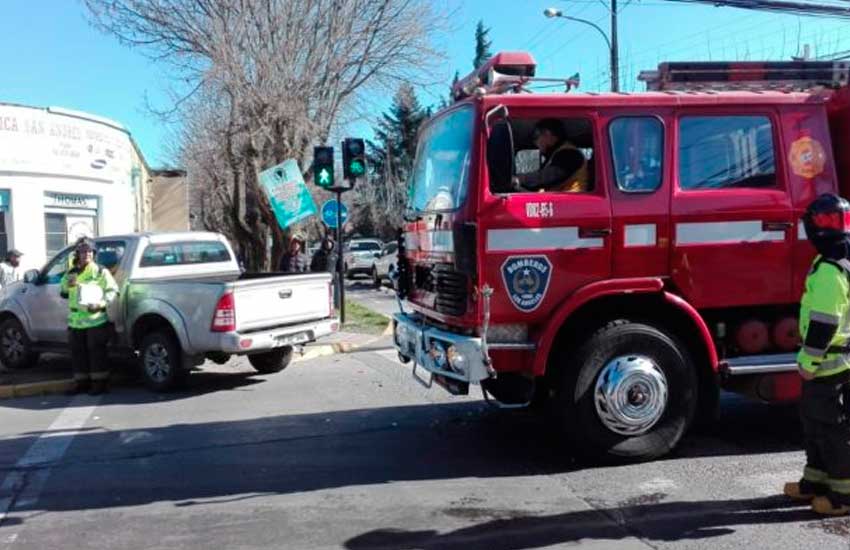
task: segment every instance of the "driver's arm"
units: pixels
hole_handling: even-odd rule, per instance
[[[581,168],[585,161],[583,155],[580,151],[571,149],[565,150],[557,151],[549,164],[536,172],[517,176],[515,182],[520,186],[520,190],[536,191],[542,189],[546,189],[561,184]]]

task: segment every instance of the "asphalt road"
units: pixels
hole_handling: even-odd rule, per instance
[[[804,507],[794,507],[777,495],[783,481],[797,478],[803,465],[796,411],[725,399],[722,418],[712,432],[689,435],[674,456],[649,464],[603,468],[578,466],[535,414],[491,410],[476,397],[452,398],[438,388],[428,390],[412,381],[409,369],[392,361],[393,352],[376,345],[373,350],[297,363],[278,375],[254,376],[240,364],[234,372],[194,374],[189,391],[162,396],[137,388],[120,388],[102,398],[57,396],[0,401],[0,550],[57,548],[162,549],[345,548],[350,549],[455,548],[460,549],[581,548],[789,549],[850,547],[850,519],[818,519]]]

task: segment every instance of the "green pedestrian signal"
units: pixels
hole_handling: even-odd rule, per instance
[[[359,138],[346,138],[343,142],[343,165],[344,177],[348,179],[355,179],[364,176],[366,172],[365,144],[363,139]]]
[[[326,189],[334,187],[334,152],[333,147],[317,146],[314,150],[313,172],[315,185]]]

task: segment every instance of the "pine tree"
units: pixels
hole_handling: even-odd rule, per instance
[[[485,28],[482,20],[479,20],[476,27],[475,36],[475,56],[473,62],[473,69],[476,69],[485,63],[492,55],[490,48],[492,46],[492,42],[489,38],[489,28]]]

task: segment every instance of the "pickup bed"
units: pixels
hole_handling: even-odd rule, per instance
[[[113,329],[111,351],[137,357],[145,383],[157,392],[171,389],[183,382],[189,371],[209,359],[223,365],[234,355],[247,355],[252,366],[262,374],[283,370],[291,360],[294,345],[309,342],[339,329],[333,306],[332,279],[328,273],[306,274],[242,273],[227,239],[217,233],[189,232],[185,233],[152,233],[96,238],[98,264],[112,270],[121,292],[108,311]],[[70,246],[51,259],[43,269],[27,272],[23,281],[8,286],[0,295],[0,359],[8,368],[24,368],[35,363],[41,352],[67,352],[67,302],[59,296],[59,281],[67,268],[72,250]]]

